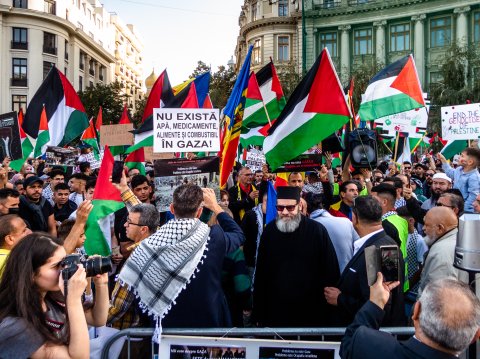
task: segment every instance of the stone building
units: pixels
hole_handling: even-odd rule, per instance
[[[25,109],[53,64],[65,74],[76,90],[80,91],[98,83],[108,84],[116,79],[115,74],[116,26],[111,21],[111,14],[96,0],[68,0],[64,1],[42,0],[0,0],[0,114],[21,108]],[[138,82],[142,78],[142,74],[138,74]]]
[[[352,69],[363,63],[376,61],[381,64],[388,64],[412,52],[415,59],[420,80],[426,91],[429,85],[442,79],[438,68],[451,44],[480,46],[480,2],[471,0],[305,0],[304,3],[293,0],[288,2],[290,21],[290,27],[284,26],[285,32],[291,36],[290,51],[298,72],[308,70],[324,47],[328,48],[334,62],[343,82],[347,82]],[[270,16],[276,15],[274,9],[279,6],[280,0],[246,0],[240,16],[240,34],[237,46],[237,65],[240,61],[238,55],[245,53],[246,44],[254,43],[260,39],[261,48],[260,52],[263,64],[278,47],[278,26]],[[480,69],[474,69],[475,78],[480,77]],[[275,15],[264,15],[264,9],[270,10]],[[256,12],[263,11],[260,17],[254,16]],[[303,23],[305,25],[302,38]]]

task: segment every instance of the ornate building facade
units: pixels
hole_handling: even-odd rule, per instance
[[[108,84],[116,79],[115,74],[116,27],[111,20],[111,14],[96,0],[68,0],[64,1],[42,0],[0,0],[0,109],[0,113],[23,109],[24,111],[53,64],[64,73],[78,92],[98,83]]]
[[[439,66],[451,44],[480,46],[480,2],[471,0],[305,0],[303,4],[294,0],[288,2],[290,21],[292,59],[297,63],[297,71],[308,70],[324,47],[328,48],[334,62],[343,82],[347,82],[352,69],[365,62],[387,65],[408,54],[413,54],[424,90],[428,90],[428,84],[441,81]],[[268,55],[275,52],[279,42],[264,39],[274,39],[278,28],[273,19],[269,21],[254,13],[260,9],[278,8],[280,2],[273,0],[246,0],[240,16],[240,34],[237,45],[237,64],[244,58],[247,45],[260,39],[263,46],[261,53],[261,61],[268,61]],[[480,76],[480,69],[474,69],[475,77]]]

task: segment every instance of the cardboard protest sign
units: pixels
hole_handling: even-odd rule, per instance
[[[442,137],[445,140],[459,140],[478,139],[480,136],[480,103],[472,104],[455,106],[441,107]]]
[[[17,117],[17,114],[14,110],[13,112],[7,113],[0,115],[0,163],[5,157],[9,157],[13,160],[20,159],[23,157],[22,152],[20,135]]]
[[[154,133],[154,152],[158,153],[169,152],[218,152],[220,149],[219,126],[219,109],[183,109],[161,108],[159,109],[154,109],[153,119]]]
[[[101,126],[100,131],[100,144],[102,148],[106,145],[110,146],[133,145],[134,141],[134,135],[129,131],[133,131],[133,124],[129,123],[129,124],[103,125]]]
[[[175,157],[175,156],[173,152],[169,153],[154,153],[153,149],[154,148],[150,146],[148,147],[144,147],[144,151],[145,159],[146,162],[153,162],[154,160],[163,159],[171,159]]]
[[[210,157],[196,158],[191,160],[184,158],[179,158],[156,160],[154,162],[155,190],[156,204],[157,209],[161,212],[167,211],[172,200],[174,190],[181,184],[193,183],[201,187],[214,189],[218,198],[219,194],[219,180],[218,176],[219,168],[219,157]]]

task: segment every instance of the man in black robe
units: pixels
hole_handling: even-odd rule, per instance
[[[299,211],[300,190],[296,187],[277,187],[277,219],[267,225],[261,237],[258,252],[254,283],[253,302],[254,317],[260,326],[279,327],[320,327],[328,325],[330,321],[327,303],[323,294],[324,288],[336,283],[340,276],[338,263],[335,251],[325,228],[320,224],[301,215]]]

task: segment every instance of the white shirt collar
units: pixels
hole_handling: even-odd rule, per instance
[[[360,238],[353,243],[353,254],[355,255],[358,251],[365,243],[366,241],[374,235],[384,230],[383,229],[383,228],[376,231],[370,233],[365,236]]]

